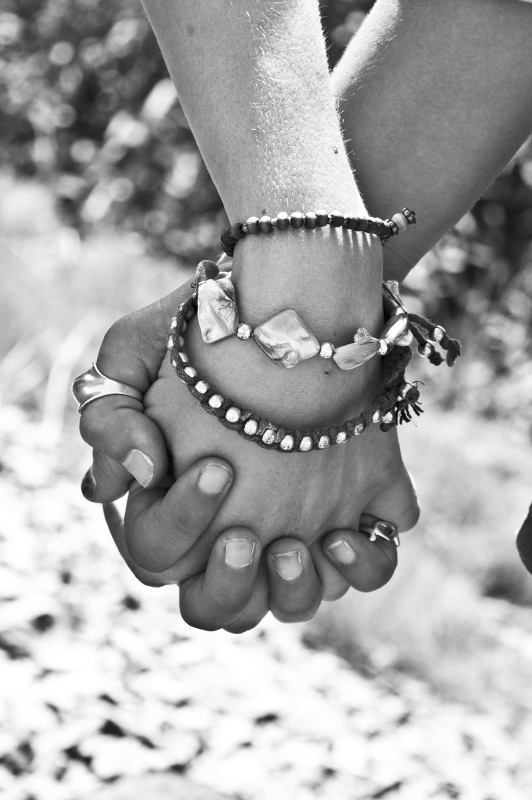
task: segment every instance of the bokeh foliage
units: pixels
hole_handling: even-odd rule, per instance
[[[6,171],[46,183],[51,188],[64,221],[83,233],[118,228],[139,233],[154,253],[168,254],[187,264],[213,252],[224,216],[221,202],[200,157],[156,43],[140,4],[117,0],[5,0],[0,15],[0,102],[2,107],[0,165]],[[526,145],[467,217],[413,273],[409,290],[418,295],[426,310],[468,341],[467,354],[462,366],[440,393],[447,405],[466,399],[486,414],[512,415],[532,425],[532,382],[529,344],[532,320],[532,148]],[[373,3],[359,0],[321,0],[332,67]]]

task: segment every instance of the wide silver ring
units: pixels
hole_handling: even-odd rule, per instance
[[[110,379],[103,375],[94,362],[92,367],[87,371],[75,379],[72,385],[72,393],[78,405],[78,413],[81,414],[83,409],[90,403],[95,400],[108,395],[124,395],[129,396],[141,402],[143,401],[143,395],[139,390],[124,383]]]
[[[377,537],[382,538],[398,547],[400,546],[400,542],[398,530],[396,526],[388,521],[380,519],[375,519],[373,523],[367,525],[360,523],[359,526],[359,530],[369,536],[370,541],[375,541]]]

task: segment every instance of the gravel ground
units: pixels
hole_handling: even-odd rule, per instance
[[[504,720],[438,699],[425,685],[398,673],[393,680],[368,680],[334,654],[313,650],[303,645],[304,626],[283,626],[268,618],[256,630],[241,636],[192,630],[179,617],[176,589],[148,590],[127,573],[105,532],[101,511],[82,500],[77,482],[54,467],[51,454],[39,442],[40,431],[16,408],[2,409],[0,493],[0,795],[3,800],[157,800],[210,800],[222,796],[250,800],[331,800],[460,798],[474,800],[531,800],[530,748],[507,731]]]

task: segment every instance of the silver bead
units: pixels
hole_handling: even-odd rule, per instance
[[[236,332],[237,337],[242,340],[247,340],[251,335],[253,331],[251,327],[247,324],[243,323],[239,325],[239,326]]]
[[[204,394],[208,391],[209,387],[208,383],[202,380],[201,380],[196,383],[195,388],[200,394]]]
[[[325,436],[321,436],[319,440],[317,445],[318,449],[325,449],[331,446],[331,442],[329,437],[324,435]]]
[[[401,230],[406,230],[408,226],[408,221],[402,213],[397,213],[392,216],[392,220],[397,226]]]
[[[219,394],[215,394],[210,397],[208,402],[210,406],[214,409],[220,408],[224,402],[224,398],[220,395]]]
[[[187,354],[184,352],[179,352],[179,357],[183,363],[188,364],[189,359],[188,358]]]
[[[262,439],[263,443],[269,445],[274,443],[275,439],[275,433],[272,429],[267,429],[264,433],[262,437]]]
[[[225,417],[228,422],[235,423],[239,420],[241,415],[241,411],[236,407],[231,407],[226,411]]]
[[[436,326],[430,335],[430,339],[434,342],[438,343],[442,341],[446,333],[443,327],[439,326]]]
[[[256,420],[250,419],[245,423],[244,427],[244,431],[246,435],[252,436],[256,434],[258,429],[258,424]]]
[[[394,315],[389,319],[381,333],[381,338],[391,344],[395,343],[396,339],[406,333],[408,326],[408,319],[404,313],[401,312]]]
[[[168,350],[170,350],[172,349],[174,345],[174,341],[171,335],[167,338],[167,342],[166,345]]]
[[[187,366],[184,370],[185,374],[192,378],[193,378],[197,377],[197,372],[193,367]]]
[[[334,346],[330,343],[326,342],[321,345],[319,354],[322,358],[327,359],[332,358],[336,351]]]
[[[311,450],[313,446],[313,442],[311,438],[312,437],[306,436],[302,438],[302,439],[299,446],[299,450],[303,452],[307,452]]]
[[[396,339],[395,344],[402,346],[410,346],[413,340],[413,335],[411,331],[407,331],[405,334]]]
[[[173,317],[170,325],[171,330],[175,330],[177,326],[177,318],[175,317]]]
[[[376,424],[381,422],[382,420],[382,414],[380,410],[378,410],[374,412],[372,419],[372,423]]]
[[[419,345],[418,348],[418,352],[422,357],[427,358],[432,354],[433,350],[433,345],[427,342],[425,345]]]
[[[293,449],[294,445],[294,437],[291,435],[285,435],[283,439],[281,440],[280,444],[280,448],[284,451],[289,451]]]
[[[347,440],[347,434],[345,431],[341,431],[337,434],[336,439],[336,443],[345,443]]]
[[[365,428],[363,424],[359,424],[355,426],[354,431],[354,435],[356,436],[360,435],[364,432]]]
[[[176,361],[174,360],[176,359],[172,359],[171,362],[172,367],[175,369],[178,365]]]

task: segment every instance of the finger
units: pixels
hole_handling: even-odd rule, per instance
[[[167,452],[163,437],[156,424],[143,413],[143,404],[139,401],[126,395],[108,395],[93,401],[83,410],[80,420],[80,434],[98,453],[91,471],[86,475],[83,483],[85,496],[95,502],[109,502],[125,494],[133,477],[145,488],[159,484],[168,470]],[[183,287],[161,301],[123,318],[114,324],[105,335],[98,355],[97,366],[105,377],[130,385],[144,394],[156,377],[166,352],[166,340],[173,309],[188,295],[188,287]]]
[[[264,555],[260,561],[251,599],[243,610],[231,623],[224,625],[224,629],[228,632],[236,634],[242,633],[256,627],[269,611],[269,580]]]
[[[386,584],[391,578],[397,566],[397,549],[394,544],[378,537],[372,542],[365,534],[349,529],[338,529],[327,534],[322,541],[323,551],[351,587],[363,592],[369,592],[377,590]]]
[[[337,569],[325,555],[322,549],[321,541],[315,541],[309,547],[315,568],[322,586],[323,600],[330,602],[334,601],[342,597],[349,590],[350,585]]]
[[[220,535],[213,545],[206,571],[182,583],[180,590],[180,606],[182,617],[190,626],[207,630],[217,630],[228,625],[240,615],[251,601],[260,560],[261,546],[257,536],[247,528],[232,528]]]
[[[106,522],[113,539],[122,557],[130,569],[138,580],[145,585],[153,587],[159,587],[168,583],[161,576],[153,574],[139,567],[134,562],[128,552],[125,537],[124,523],[121,515],[118,509],[113,503],[103,504],[103,511]]]
[[[133,486],[128,499],[125,520],[126,542],[129,553],[137,565],[148,571],[158,573],[167,570],[183,556],[205,531],[223,502],[232,483],[233,475],[230,465],[218,458],[204,458],[190,468],[167,490],[161,487],[144,490],[137,484]]]
[[[321,602],[322,596],[322,588],[308,548],[298,539],[291,537],[287,537],[273,541],[267,549],[267,563],[270,585],[270,608],[274,617],[283,622],[296,622],[308,620],[315,614]]]

